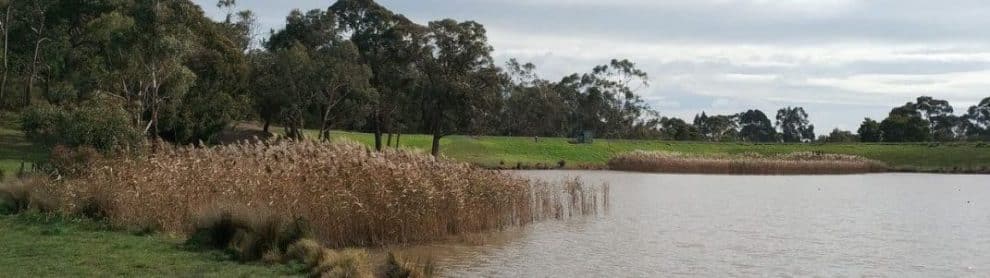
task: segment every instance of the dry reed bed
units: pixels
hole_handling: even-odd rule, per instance
[[[882,172],[888,169],[886,165],[880,162],[856,156],[835,154],[825,154],[805,152],[768,156],[756,154],[745,154],[734,156],[721,155],[701,156],[670,152],[654,152],[638,151],[619,155],[611,159],[608,163],[609,168],[615,170],[646,172],[678,173],[718,174],[761,175],[800,175],[845,174]]]
[[[458,234],[491,231],[522,225],[545,218],[559,218],[598,212],[599,205],[608,205],[599,187],[587,186],[576,180],[565,182],[563,186],[531,181],[496,171],[484,170],[470,165],[431,157],[418,152],[393,150],[377,153],[355,143],[320,143],[307,141],[294,142],[244,143],[206,148],[186,147],[166,147],[147,157],[107,161],[81,177],[50,183],[46,191],[56,197],[64,213],[98,214],[117,227],[149,227],[167,232],[190,234],[195,231],[197,219],[223,211],[246,211],[259,215],[274,215],[282,218],[306,221],[313,237],[330,247],[374,246],[435,240]]]

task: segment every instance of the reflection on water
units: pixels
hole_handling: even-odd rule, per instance
[[[610,209],[607,215],[562,221],[548,221],[514,231],[475,238],[472,244],[440,244],[409,249],[402,253],[431,254],[442,276],[456,277],[541,277],[776,276],[922,276],[983,276],[990,273],[990,176],[959,176],[912,174],[892,174],[833,176],[785,176],[777,177],[741,176],[669,175],[588,171],[517,172],[524,176],[548,180],[577,176],[591,183],[611,183]]]

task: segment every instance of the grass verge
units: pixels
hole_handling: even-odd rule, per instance
[[[183,247],[182,240],[158,235],[143,236],[107,230],[106,224],[91,220],[50,217],[38,214],[25,213],[18,215],[0,215],[0,276],[9,277],[146,277],[150,276],[167,277],[268,277],[300,275],[302,270],[299,265],[282,265],[272,266],[256,264],[243,264],[231,260],[227,253],[216,251],[195,251]]]

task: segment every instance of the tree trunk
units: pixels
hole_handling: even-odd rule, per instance
[[[399,149],[400,145],[400,142],[402,133],[400,132],[396,134],[396,138],[395,145],[394,144],[395,149]]]
[[[392,145],[393,134],[392,132],[388,132],[387,138],[386,142],[387,142],[386,146],[391,147]]]
[[[269,133],[271,121],[271,118],[269,117],[264,117],[263,122],[263,132],[267,134],[268,133]]]
[[[159,125],[158,127],[159,106],[160,86],[157,77],[157,73],[155,68],[153,68],[151,74],[152,72],[151,96],[150,100],[151,110],[151,117],[149,125],[150,129],[149,130],[151,139],[157,139],[158,137]]]
[[[304,138],[300,129],[303,125],[301,116],[302,112],[298,111],[293,111],[289,119],[287,124],[289,127],[289,131],[287,136],[295,140],[303,140]]]
[[[330,142],[330,125],[331,105],[328,104],[324,112],[322,120],[320,135],[320,140],[324,142]]]
[[[382,126],[381,128],[382,122],[380,116],[381,115],[376,115],[376,121],[374,133],[375,141],[375,147],[376,151],[381,151],[383,146],[382,141]]]
[[[158,120],[159,114],[158,101],[153,99],[152,102],[151,112],[150,127],[149,131],[151,139],[157,139],[159,132],[159,124]],[[154,95],[156,99],[158,95],[157,89],[155,89],[155,93]]]
[[[431,153],[434,157],[438,157],[440,153],[440,140],[442,136],[441,129],[441,114],[437,108],[433,113],[432,122],[431,127],[432,125],[432,144]]]
[[[435,128],[433,133],[432,144],[431,153],[434,157],[438,157],[440,153],[440,142],[441,136],[439,130],[439,128]]]
[[[45,38],[40,38],[36,43],[30,73],[28,77],[28,83],[25,91],[24,100],[25,106],[29,106],[31,104],[33,92],[34,82],[37,72],[38,61],[39,57],[41,44],[47,39]]]
[[[8,5],[5,16],[5,19],[3,23],[4,38],[3,59],[3,71],[2,82],[0,82],[0,105],[2,105],[6,97],[5,93],[6,93],[9,70],[8,64],[9,58],[8,56],[9,52],[9,36],[11,16],[11,11],[12,3],[8,3]]]

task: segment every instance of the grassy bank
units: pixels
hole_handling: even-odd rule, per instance
[[[180,240],[162,236],[143,236],[107,230],[104,224],[87,220],[74,220],[45,217],[34,213],[14,216],[0,215],[0,276],[9,277],[144,277],[148,276],[177,277],[272,277],[301,274],[299,266],[272,266],[256,264],[242,264],[231,260],[224,252],[204,252],[185,249]]]
[[[770,144],[735,143],[673,142],[650,140],[596,140],[594,144],[578,145],[570,144],[566,138],[541,138],[537,141],[530,137],[492,137],[450,136],[442,139],[442,152],[452,158],[488,167],[514,168],[519,164],[532,168],[548,167],[556,167],[562,159],[566,168],[604,168],[609,159],[619,154],[640,150],[674,152],[692,155],[738,155],[752,153],[769,156],[801,152],[854,155],[882,162],[899,171],[974,172],[990,172],[990,143],[931,143],[875,144],[858,143],[846,144]],[[400,142],[403,147],[429,149],[431,137],[423,135],[403,135]],[[333,136],[347,138],[370,145],[374,143],[372,134],[337,132]]]

